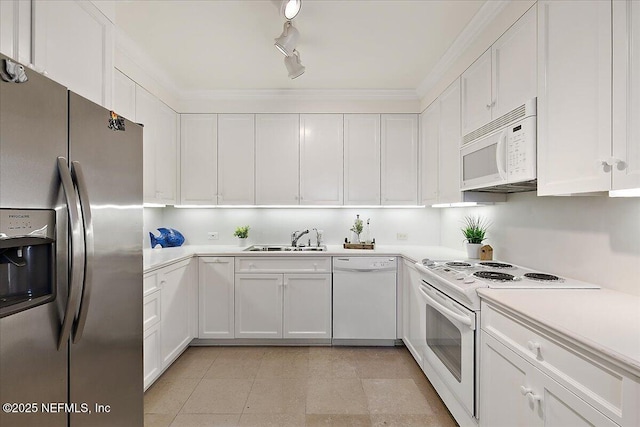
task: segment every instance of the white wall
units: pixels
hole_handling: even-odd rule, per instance
[[[145,208],[145,247],[149,247],[148,232],[160,226],[175,228],[184,234],[187,244],[213,244],[232,245],[238,243],[233,233],[237,226],[250,225],[249,244],[289,244],[291,231],[317,228],[324,231],[324,240],[326,244],[341,244],[347,236],[357,213],[366,222],[366,218],[371,218],[371,231],[378,244],[438,245],[440,237],[440,211],[430,208],[384,209],[369,209],[333,208],[321,209],[309,208],[285,209],[258,208],[238,209],[227,208],[219,209],[180,209],[168,207],[163,209],[153,208]],[[208,231],[219,231],[220,240],[207,240]],[[400,241],[395,237],[398,232],[408,234],[408,240]],[[162,217],[158,218],[157,212],[162,212]],[[306,243],[307,235],[302,239]],[[310,233],[314,239],[316,234]]]
[[[463,237],[460,230],[465,215],[482,215],[492,222],[487,241],[494,249],[494,258],[547,272],[598,284],[605,287],[640,296],[640,199],[596,197],[538,197],[532,192],[520,194],[509,195],[507,203],[493,206],[461,209],[443,209],[441,216],[441,244],[458,249],[463,249]]]

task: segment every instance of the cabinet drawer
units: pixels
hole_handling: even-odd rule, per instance
[[[235,259],[235,272],[252,273],[291,273],[295,272],[318,273],[331,273],[331,257],[263,257],[244,257]]]
[[[481,319],[482,329],[496,338],[544,372],[618,423],[622,424],[622,415],[625,397],[624,376],[607,367],[588,354],[584,354],[578,349],[567,346],[556,337],[533,326],[524,323],[507,313],[484,302],[482,302]]]
[[[143,296],[146,296],[158,290],[159,290],[159,286],[157,278],[157,272],[144,275],[143,282]]]
[[[151,294],[144,297],[143,302],[143,330],[147,331],[146,330],[160,321],[160,306],[161,302],[160,295],[160,291],[156,291]]]

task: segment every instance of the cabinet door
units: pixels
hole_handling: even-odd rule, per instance
[[[48,73],[49,77],[82,96],[107,108],[111,108],[113,68],[113,25],[91,2],[67,0],[63,1],[40,1],[33,1],[33,62],[37,69],[43,69]]]
[[[422,303],[423,299],[418,290],[420,281],[418,275],[419,274],[413,265],[407,261],[403,261],[403,284],[404,288],[403,293],[404,300],[403,305],[403,314],[405,317],[405,322],[403,326],[403,341],[421,368],[423,364],[424,347],[426,346],[426,306]]]
[[[420,116],[420,195],[420,204],[429,205],[437,203],[438,199],[439,149],[440,110],[440,103],[436,99]]]
[[[158,99],[136,84],[136,121],[144,124],[143,139],[143,196],[145,202],[155,203],[176,204],[177,159],[177,114]]]
[[[156,324],[144,331],[143,344],[143,373],[144,389],[146,390],[159,376],[162,370],[161,341],[160,324]]]
[[[258,205],[299,205],[299,141],[300,137],[299,114],[257,114],[256,119],[256,201]]]
[[[217,205],[217,166],[218,162],[217,145],[217,114],[181,114],[180,137],[180,203],[188,205]]]
[[[344,114],[344,205],[380,205],[380,114]]]
[[[236,274],[235,279],[235,338],[282,338],[283,274]]]
[[[460,87],[460,80],[457,80],[449,86],[438,99],[440,106],[439,151],[439,159],[438,186],[439,190],[438,203],[455,203],[461,201],[460,180],[461,180],[460,165],[460,154],[461,136],[460,132],[461,112]]]
[[[492,98],[493,102],[492,113],[492,121],[522,105],[528,100],[537,96],[537,30],[536,7],[533,6],[503,35],[492,45]]]
[[[492,94],[491,87],[491,79],[492,75],[491,66],[491,49],[488,49],[485,53],[476,60],[461,76],[462,94],[462,135],[466,135],[491,121],[491,98]]]
[[[199,325],[198,338],[234,338],[234,257],[200,257],[199,262]]]
[[[161,287],[161,322],[162,338],[161,342],[162,366],[166,367],[176,359],[191,340],[191,327],[190,316],[192,312],[190,308],[190,295],[189,288],[193,279],[189,267],[189,261],[184,261],[164,268],[159,272]]]
[[[9,0],[0,1],[0,52],[9,57],[15,59],[23,64],[27,65],[32,62],[31,55],[31,1]]]
[[[284,325],[283,338],[315,338],[322,339],[331,338],[332,305],[331,282],[331,274],[284,274],[284,306],[283,319]]]
[[[255,116],[251,114],[219,114],[218,119],[218,203],[224,205],[253,205],[255,201]]]
[[[534,379],[531,373],[535,368],[519,356],[507,348],[490,335],[483,331],[481,335],[480,376],[480,391],[479,395],[480,403],[480,426],[493,427],[532,426],[536,424],[533,411],[535,402],[531,406],[526,396],[522,394],[522,387],[533,390]]]
[[[135,113],[136,107],[136,83],[121,72],[117,68],[114,72],[114,89],[113,110],[118,114],[132,121],[136,121]]]
[[[613,179],[612,186],[613,190],[640,188],[640,123],[637,118],[640,117],[640,2],[628,0],[614,0],[613,5],[613,35],[614,39],[613,52],[613,158],[622,161],[613,165]]]
[[[544,1],[538,2],[538,195],[555,195],[609,190],[611,180],[610,167],[601,162],[611,157],[611,76],[612,60],[611,1]]]
[[[300,122],[300,203],[310,205],[342,205],[343,199],[343,114],[301,114]]]
[[[416,114],[383,114],[381,118],[381,146],[382,150],[381,171],[382,205],[417,205],[417,190],[418,140],[417,142],[418,120]]]

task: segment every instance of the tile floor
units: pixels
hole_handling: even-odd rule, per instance
[[[310,347],[190,347],[156,382],[145,394],[145,427],[260,426],[456,426],[455,422],[406,348]]]

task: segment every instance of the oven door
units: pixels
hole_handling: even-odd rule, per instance
[[[420,286],[420,291],[426,301],[426,346],[424,350],[424,363],[429,365],[440,377],[459,401],[471,415],[475,417],[475,361],[476,313],[459,304],[424,282]]]

